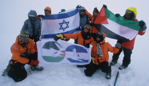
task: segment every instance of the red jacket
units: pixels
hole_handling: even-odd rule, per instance
[[[123,42],[121,45],[122,47],[130,49],[133,49],[135,40],[136,37],[130,41],[126,42]],[[144,35],[145,33],[146,32],[139,31],[138,34],[140,35]],[[138,21],[136,18],[134,21]]]

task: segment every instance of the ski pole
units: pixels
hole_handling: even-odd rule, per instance
[[[117,80],[119,75],[119,71],[118,71],[115,79],[114,86],[116,86]]]

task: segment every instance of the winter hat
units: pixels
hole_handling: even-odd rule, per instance
[[[51,11],[51,8],[49,7],[47,7],[43,10],[47,10]]]
[[[86,11],[87,10],[83,7],[79,7],[81,8],[78,10],[82,11]]]
[[[127,8],[126,12],[128,10],[132,11],[135,15],[135,19],[137,15],[137,9],[134,7],[131,7]]]
[[[35,10],[30,10],[29,14],[28,12],[28,17],[37,17],[37,14]]]
[[[98,9],[97,8],[96,6],[93,11],[94,14],[94,12],[99,13]]]
[[[19,36],[18,38],[20,39],[24,39],[26,44],[27,42],[28,44],[29,33],[26,31],[22,31]]]
[[[97,37],[100,38],[100,39],[101,40],[96,42],[100,42],[104,40],[104,35],[100,32],[99,31],[96,35],[96,39]]]

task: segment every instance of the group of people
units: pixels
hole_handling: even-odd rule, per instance
[[[106,34],[100,31],[100,27],[97,26],[99,25],[94,24],[94,22],[99,12],[97,8],[95,7],[93,11],[93,15],[88,12],[85,8],[85,7],[79,5],[75,8],[79,9],[80,17],[80,26],[81,32],[69,34],[59,34],[54,37],[54,39],[56,42],[59,38],[64,40],[69,39],[71,38],[75,40],[75,43],[89,48],[91,44],[93,46],[91,52],[91,63],[87,65],[85,65],[82,67],[86,67],[86,70],[84,70],[85,75],[91,77],[94,73],[96,70],[100,69],[107,74],[104,76],[108,79],[112,78],[111,77],[111,66],[115,65],[116,64],[118,59],[121,52],[124,51],[124,57],[122,65],[118,68],[121,70],[127,68],[131,61],[131,58],[132,50],[134,46],[135,38],[133,40],[126,42],[121,41],[123,40],[118,40],[114,47],[111,46],[110,43],[106,42],[105,41]],[[11,59],[7,68],[8,70],[7,69],[8,76],[12,77],[16,82],[24,80],[27,76],[27,73],[24,67],[25,64],[29,64],[31,66],[31,70],[43,71],[43,67],[39,67],[38,65],[39,61],[38,60],[36,42],[39,41],[41,33],[41,18],[44,16],[50,15],[51,13],[51,7],[47,7],[44,9],[45,15],[37,15],[36,11],[32,10],[28,13],[28,19],[25,21],[23,26],[19,35],[17,36],[16,41],[11,47],[12,58]],[[136,8],[132,7],[134,8],[128,8],[125,13],[123,17],[128,20],[137,21],[136,17],[137,13]],[[139,22],[140,29],[138,34],[141,35],[145,34],[146,26],[145,22]],[[113,58],[109,66],[109,61],[108,63],[109,58],[108,51],[114,53]],[[116,18],[117,17],[121,16],[119,14],[115,14]],[[104,8],[107,9],[107,5],[103,5]],[[65,9],[62,9],[61,12],[65,12]],[[81,67],[83,66],[78,65],[76,66]]]

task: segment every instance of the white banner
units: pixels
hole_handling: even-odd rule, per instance
[[[48,64],[68,64],[83,65],[89,64],[91,60],[91,48],[87,48],[83,46],[77,44],[73,44],[62,40],[55,41],[52,39],[45,39],[41,41],[39,41],[37,42],[38,54],[39,66],[42,66]]]

